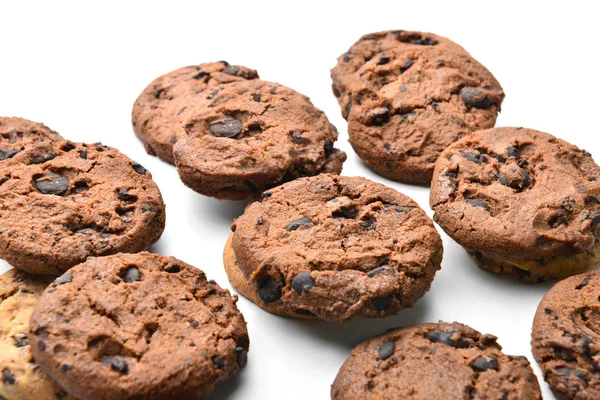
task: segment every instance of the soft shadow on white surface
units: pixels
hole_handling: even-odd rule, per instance
[[[217,386],[213,392],[205,400],[223,400],[231,398],[240,388],[244,379],[243,369],[242,373],[236,377],[230,380],[224,382]]]
[[[198,195],[197,206],[200,209],[201,217],[210,221],[228,226],[233,222],[233,220],[243,214],[244,210],[253,200],[232,201],[228,200],[219,200]]]

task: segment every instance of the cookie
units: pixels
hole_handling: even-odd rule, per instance
[[[558,399],[582,399],[600,399],[600,376],[599,372],[600,354],[600,271],[593,271],[564,279],[554,285],[541,301],[535,315],[532,332],[532,351],[544,374],[545,379]]]
[[[264,190],[299,177],[316,175],[323,172],[340,173],[346,154],[332,147],[338,136],[337,131],[322,111],[315,108],[307,97],[285,86],[260,80],[236,82],[220,87],[220,91],[207,103],[200,106],[189,104],[180,117],[173,153],[181,179],[188,186],[199,193],[221,199],[237,200],[259,196]]]
[[[31,355],[28,337],[29,319],[34,307],[43,291],[53,279],[45,277],[31,277],[24,272],[13,269],[0,275],[0,369],[2,376],[0,383],[0,399],[17,400],[74,400],[68,394],[38,368]]]
[[[161,76],[149,84],[139,96],[133,105],[132,114],[132,123],[135,134],[143,143],[148,154],[154,155],[167,162],[173,164],[172,146],[176,139],[173,130],[177,115],[186,105],[204,101],[214,97],[219,85],[241,80],[258,79],[257,71],[241,66],[231,65],[225,61],[220,61],[184,67]]]
[[[16,117],[0,117],[0,161],[8,159],[23,150],[43,144],[50,144],[65,141],[57,132],[52,130],[43,124]]]
[[[427,292],[442,259],[442,242],[431,221],[414,201],[393,189],[360,177],[347,177],[323,174],[318,176],[301,178],[263,193],[262,200],[249,205],[243,215],[233,223],[231,237],[224,251],[224,263],[231,283],[238,292],[268,312],[295,318],[315,318],[332,321],[343,321],[355,316],[380,317],[390,315],[411,306]]]
[[[232,296],[213,281],[208,281],[203,272],[175,258],[145,252],[136,254],[120,254],[104,257],[94,257],[73,268],[54,281],[42,295],[31,316],[29,339],[33,354],[44,372],[51,376],[73,396],[83,399],[198,399],[208,395],[215,385],[237,375],[246,364],[249,341],[245,321],[236,306],[237,296]]]
[[[585,271],[600,261],[600,251],[598,223],[600,219],[600,170],[588,152],[546,133],[524,128],[496,128],[477,132],[457,142],[444,151],[438,160],[431,186],[430,204],[435,213],[434,218],[446,233],[471,253],[477,265],[493,272],[518,276],[522,281],[534,282],[569,276]]]
[[[429,399],[461,400],[466,399],[522,400],[542,400],[540,388],[528,361],[524,356],[512,356],[503,354],[495,336],[481,333],[463,324],[438,322],[418,325],[394,330],[366,341],[355,348],[341,368],[331,388],[331,399],[338,400],[363,399],[367,400],[392,399],[416,400]]]
[[[147,248],[161,236],[165,223],[165,209],[159,189],[153,181],[149,172],[139,164],[131,160],[117,150],[100,144],[89,145],[64,141],[58,146],[41,145],[35,148],[23,151],[0,164],[0,257],[19,269],[36,274],[58,275],[89,257],[124,252],[137,252]]]
[[[392,31],[368,35],[359,40],[339,61],[332,76],[344,90],[341,102],[348,121],[348,131],[352,147],[366,165],[379,174],[393,180],[416,184],[429,184],[436,159],[445,148],[457,140],[475,130],[493,127],[504,96],[501,86],[490,72],[458,45],[442,37],[421,32]],[[348,81],[348,72],[358,68]]]

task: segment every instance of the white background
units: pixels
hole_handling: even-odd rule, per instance
[[[97,142],[113,146],[150,169],[167,203],[167,225],[162,239],[150,250],[177,257],[200,268],[224,287],[230,288],[220,257],[233,218],[239,215],[246,204],[214,200],[192,192],[181,183],[174,168],[146,154],[131,130],[130,110],[138,94],[155,77],[182,66],[221,59],[257,69],[263,79],[280,82],[310,96],[315,105],[324,110],[340,132],[339,146],[349,154],[342,174],[364,176],[393,187],[415,199],[430,214],[427,188],[394,183],[374,174],[361,163],[347,142],[346,126],[330,88],[329,70],[336,62],[336,58],[364,33],[388,29],[408,29],[434,32],[458,42],[495,74],[507,94],[497,126],[524,126],[546,131],[584,148],[600,157],[598,118],[599,64],[596,58],[600,34],[596,11],[575,2],[486,2],[352,1],[244,2],[215,0],[204,2],[132,3],[107,1],[91,3],[5,1],[0,7],[0,115],[15,116],[41,121],[73,141]],[[391,327],[441,320],[463,322],[479,330],[497,335],[507,354],[526,355],[532,363],[547,399],[553,399],[530,352],[530,329],[536,306],[551,284],[525,284],[478,270],[463,249],[442,233],[446,256],[429,293],[412,309],[381,320],[355,320],[344,324],[296,321],[270,315],[241,297],[239,305],[247,320],[251,342],[248,366],[240,377],[218,389],[210,399],[329,399],[329,387],[342,363],[356,344]],[[0,272],[10,268],[2,262]]]

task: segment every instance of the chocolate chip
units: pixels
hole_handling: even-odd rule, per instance
[[[505,173],[504,172],[500,172],[498,178],[500,183],[506,186],[510,186],[510,182],[507,177]]]
[[[261,100],[261,95],[259,94],[253,94],[253,100],[257,102],[260,102]]]
[[[343,206],[338,210],[337,210],[332,213],[332,217],[336,219],[339,218],[343,218],[352,219],[356,218],[358,214],[358,210],[356,208],[352,208]]]
[[[138,268],[136,267],[128,267],[128,268],[124,270],[122,274],[120,276],[122,280],[126,283],[130,283],[141,280],[140,279],[140,273]]]
[[[575,202],[575,199],[571,196],[569,196],[564,198],[559,201],[559,204],[565,211],[570,212],[571,212],[573,207],[572,207]]]
[[[233,138],[240,134],[242,130],[243,126],[243,122],[230,116],[223,116],[218,119],[212,122],[209,128],[211,132],[214,136],[220,137]]]
[[[41,164],[56,158],[56,154],[51,152],[50,152],[34,157],[32,161],[32,164]]]
[[[491,210],[490,209],[487,203],[481,200],[477,199],[466,199],[465,202],[473,207],[479,207],[489,212]]]
[[[266,191],[261,194],[260,201],[262,201],[272,196],[272,192]]]
[[[381,53],[380,56],[378,63],[378,65],[384,65],[390,62],[390,57],[384,53]]]
[[[299,296],[305,293],[309,293],[309,292],[316,284],[315,280],[311,276],[311,272],[302,272],[294,277],[291,284],[293,289]]]
[[[69,189],[70,183],[69,179],[63,176],[56,173],[48,173],[36,179],[35,184],[36,188],[43,194],[58,195],[62,195]]]
[[[381,126],[385,124],[389,121],[390,117],[390,113],[388,108],[386,107],[382,107],[378,109],[377,109],[375,113],[371,116],[371,124],[375,126]]]
[[[225,363],[224,358],[220,356],[217,356],[213,358],[213,362],[218,369],[220,369],[224,367]]]
[[[281,295],[281,288],[272,276],[268,276],[261,281],[258,287],[258,295],[261,300],[266,303],[271,303],[276,301],[280,299]]]
[[[488,360],[486,357],[480,357],[476,359],[475,359],[471,366],[475,371],[481,372],[485,371],[489,369],[498,370],[498,361],[496,358],[492,357],[491,356]]]
[[[290,222],[286,227],[287,232],[288,231],[294,231],[300,228],[305,226],[309,226],[313,225],[312,221],[306,218],[300,218]]]
[[[600,222],[600,210],[597,210],[589,215],[588,218],[592,220],[591,224],[591,228],[593,231],[597,227]]]
[[[166,272],[171,273],[178,273],[181,271],[181,267],[179,265],[175,264],[171,264],[164,268],[164,269]]]
[[[324,152],[326,157],[328,157],[332,154],[333,154],[334,149],[332,141],[326,141],[324,145]]]
[[[520,154],[518,149],[515,147],[508,147],[507,150],[508,157],[515,157],[513,158],[518,159],[520,158]]]
[[[245,350],[241,347],[237,347],[235,350],[236,356],[236,361],[240,368],[243,368],[247,363],[247,351]]]
[[[256,225],[262,225],[264,222],[264,220],[262,216],[259,216],[257,219]]]
[[[456,341],[450,338],[458,332],[453,331],[449,332],[441,331],[434,331],[429,332],[427,336],[430,341],[436,343],[440,343],[451,347],[458,348],[466,348],[470,347],[470,344],[461,338],[459,337]]]
[[[292,142],[296,143],[297,144],[305,145],[309,143],[309,142],[306,138],[302,137],[302,132],[295,131],[291,133]]]
[[[480,156],[477,154],[470,152],[464,152],[460,154],[462,155],[461,156],[469,161],[473,162],[477,164],[481,164]]]
[[[29,345],[28,334],[27,332],[21,332],[14,335],[13,334],[13,339],[15,342],[15,347],[19,347],[17,348],[24,347],[28,345]]]
[[[119,373],[123,375],[128,375],[129,371],[129,367],[126,361],[117,358],[113,358],[110,363],[111,369],[114,371]]]
[[[391,147],[389,143],[385,142],[384,141],[383,146],[386,151],[390,151],[391,149]]]
[[[68,273],[65,273],[56,279],[53,284],[54,287],[68,283],[72,282],[73,276],[72,274],[67,272]]]
[[[223,73],[230,75],[236,76],[240,76],[240,68],[236,66],[228,65],[224,70],[223,68]]]
[[[385,360],[392,356],[395,350],[395,342],[391,341],[386,341],[381,344],[378,350],[378,355],[381,360]]]
[[[210,75],[204,71],[200,70],[199,71],[199,72],[191,78],[193,79],[200,80],[206,76]]]
[[[15,150],[10,150],[0,149],[0,161],[8,159],[12,157],[19,152]]]
[[[348,96],[348,102],[345,108],[345,113],[347,117],[350,113],[352,106],[352,96],[350,93]]]
[[[143,166],[136,162],[132,162],[131,165],[134,170],[139,174],[145,174],[147,171]],[[86,155],[87,157],[87,152]]]
[[[407,59],[404,64],[402,68],[401,66],[401,72],[403,72],[410,68],[414,63],[414,60],[412,59]]]
[[[383,311],[387,309],[391,304],[393,300],[393,295],[389,295],[389,296],[374,298],[371,300],[375,309],[378,311]]]
[[[428,37],[423,37],[422,35],[418,34],[409,34],[407,35],[400,35],[397,39],[402,42],[404,43],[408,43],[426,46],[432,46],[437,44],[437,41],[435,39]]]
[[[376,228],[376,219],[370,216],[365,217],[367,218],[363,218],[363,220],[358,223],[359,226],[364,229],[369,230],[375,230]]]
[[[118,198],[126,202],[133,202],[137,201],[137,196],[133,195],[130,195],[127,189],[119,189],[118,188],[117,193]]]
[[[12,385],[16,384],[16,380],[14,376],[8,368],[4,368],[2,371],[2,383],[5,384]]]
[[[444,60],[437,60],[437,67],[444,67],[446,65]]]
[[[390,267],[387,265],[382,265],[384,266],[377,267],[371,270],[366,273],[367,277],[371,278],[382,273],[387,269]]]
[[[587,286],[590,281],[590,277],[586,277],[580,284],[575,287],[576,290],[580,290]]]
[[[399,86],[399,91],[403,93],[407,91],[406,87],[402,85]]]
[[[474,107],[480,109],[486,109],[490,107],[494,103],[489,99],[487,97],[486,93],[479,89],[474,87],[464,87],[461,91],[460,95],[462,100],[467,106]]]
[[[521,170],[522,184],[522,188],[529,186],[529,185],[531,182],[530,176],[527,170],[523,169]]]

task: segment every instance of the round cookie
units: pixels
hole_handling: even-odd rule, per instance
[[[47,127],[43,124],[16,117],[0,117],[0,161],[8,159],[23,150],[43,144],[51,144],[65,140],[56,132]]]
[[[13,269],[0,275],[0,372],[2,376],[0,383],[0,399],[15,400],[74,400],[66,392],[40,370],[38,365],[34,361],[30,351],[28,336],[29,319],[34,307],[43,291],[53,279],[45,277],[31,277],[24,272]]]
[[[600,169],[589,153],[546,133],[524,128],[497,128],[473,133],[452,145],[438,159],[431,187],[430,204],[435,213],[434,218],[447,234],[469,251],[479,266],[490,271],[518,276],[521,280],[535,282],[577,274],[590,268],[600,260],[600,245],[598,241],[600,216]]]
[[[426,184],[430,182],[436,159],[445,148],[457,140],[475,130],[493,127],[504,96],[502,88],[491,73],[461,48],[447,39],[428,34],[414,32],[384,33],[383,39],[359,42],[357,52],[370,44],[373,52],[370,58],[363,54],[365,62],[356,72],[349,86],[346,107],[350,142],[358,155],[374,171],[390,179],[407,183]],[[384,51],[376,52],[378,44],[394,41],[396,46]]]
[[[600,398],[600,375],[599,371],[600,357],[600,271],[594,271],[565,279],[554,285],[544,297],[538,307],[533,324],[532,335],[532,352],[544,373],[544,377],[555,395],[560,400],[570,399],[589,400]]]
[[[263,193],[262,200],[249,205],[244,213],[232,226],[232,236],[224,251],[224,263],[231,283],[236,290],[265,310],[275,314],[297,318],[316,318],[332,321],[344,321],[354,316],[381,317],[397,313],[401,309],[410,307],[427,292],[442,259],[442,242],[431,221],[413,200],[390,188],[359,177],[345,177],[328,174],[301,178]]]
[[[84,261],[87,257],[124,252],[139,252],[160,238],[165,225],[165,209],[160,192],[147,170],[115,149],[99,144],[70,143],[65,141],[59,146],[41,146],[23,151],[0,164],[0,256],[15,267],[36,274],[59,275],[72,266]]]
[[[33,354],[43,370],[77,398],[94,400],[99,399],[198,399],[208,395],[215,385],[237,375],[246,364],[249,341],[245,321],[236,306],[237,296],[232,296],[213,281],[208,281],[203,272],[174,258],[145,252],[136,254],[120,254],[98,258],[94,257],[71,269],[56,280],[42,295],[32,314],[29,335]]]
[[[481,333],[463,324],[438,322],[418,325],[393,330],[364,342],[356,347],[342,366],[331,388],[331,400],[363,399],[367,400],[400,399],[411,400],[434,399],[456,400],[469,399],[526,400],[542,400],[540,388],[528,361],[524,356],[512,356],[503,354],[495,336]]]
[[[200,106],[189,105],[181,115],[173,152],[180,177],[185,184],[199,193],[221,199],[237,200],[259,196],[262,191],[288,181],[304,176],[312,176],[323,172],[340,173],[346,154],[332,147],[338,136],[337,131],[322,111],[315,108],[307,97],[287,87],[274,83],[258,80],[236,82],[223,86],[211,101]]]
[[[144,143],[147,153],[154,155],[167,162],[173,164],[172,146],[175,140],[173,127],[176,121],[176,116],[189,104],[210,100],[219,90],[219,85],[241,80],[259,79],[256,71],[242,66],[231,65],[225,61],[220,61],[184,67],[163,75],[156,79],[147,86],[134,103],[132,111],[132,123],[135,134]]]

